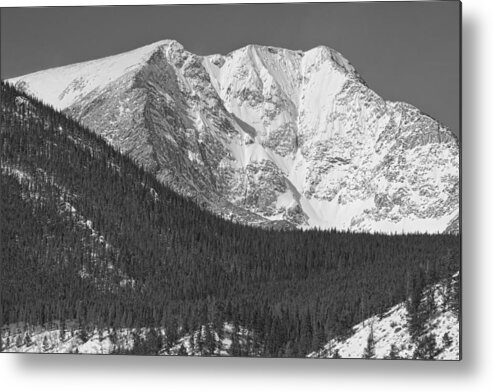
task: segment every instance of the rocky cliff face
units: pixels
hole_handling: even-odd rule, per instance
[[[286,226],[331,228],[378,232],[440,232],[454,230],[459,208],[459,148],[457,139],[450,130],[409,104],[385,101],[369,88],[349,62],[342,55],[327,47],[318,47],[305,52],[250,45],[226,55],[198,56],[187,51],[177,41],[162,41],[116,56],[30,74],[10,81],[57,107],[64,110],[142,164],[162,181],[216,213],[238,221],[262,225],[280,224]]]

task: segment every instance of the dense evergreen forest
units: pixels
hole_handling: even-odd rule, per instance
[[[56,321],[75,320],[83,327],[164,328],[169,340],[205,324],[218,326],[227,321],[248,329],[252,335],[253,347],[237,355],[300,356],[318,348],[330,338],[347,334],[351,326],[411,296],[416,289],[451,275],[459,269],[459,237],[451,235],[387,235],[313,230],[309,231],[261,229],[230,222],[215,216],[164,186],[137,164],[111,147],[101,138],[60,112],[2,82],[1,91],[1,227],[0,326],[22,321],[34,325],[42,325]]]

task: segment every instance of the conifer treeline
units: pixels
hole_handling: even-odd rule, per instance
[[[249,329],[262,355],[277,356],[287,352],[303,355],[334,336],[345,334],[352,325],[405,299],[417,284],[424,285],[450,275],[459,269],[459,239],[451,235],[377,235],[315,230],[303,231],[283,231],[254,228],[220,219],[164,186],[137,164],[108,145],[103,139],[54,109],[2,82],[1,91],[1,209],[2,217],[1,238],[0,325],[22,321],[37,325],[59,320],[76,320],[89,327],[164,327],[169,334],[194,330],[200,325],[230,321]]]

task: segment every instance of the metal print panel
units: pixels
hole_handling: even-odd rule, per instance
[[[446,360],[460,360],[460,2],[368,3],[20,8],[2,9],[1,162],[1,286],[0,319],[2,352],[44,353]]]

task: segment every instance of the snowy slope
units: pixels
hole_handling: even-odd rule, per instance
[[[19,86],[29,93],[42,98],[44,102],[49,104],[57,109],[62,110],[66,108],[95,89],[102,90],[112,82],[129,73],[134,73],[145,63],[156,48],[168,41],[161,41],[124,53],[96,60],[78,63],[71,65],[54,68],[11,79],[9,81]]]
[[[27,327],[20,324],[4,328],[1,335],[3,352],[42,353],[106,354],[110,354],[130,352],[135,346],[137,337],[144,341],[150,334],[150,328],[122,328],[114,329],[110,328],[80,331],[73,322],[70,327],[66,327],[63,333],[56,325],[51,330],[37,327]],[[206,329],[204,325],[192,334],[188,333],[180,337],[168,347],[166,343],[166,331],[162,328],[156,330],[164,346],[157,355],[177,355],[200,356],[208,355],[223,356],[230,356],[232,352],[232,335],[234,331],[233,324],[225,323],[220,334],[216,331],[211,330],[214,341],[215,349],[213,353],[208,352],[206,345]],[[243,350],[246,348],[250,333],[247,329],[239,327],[236,333],[238,337],[238,344]]]
[[[160,180],[218,214],[238,221],[263,225],[278,221],[288,222],[291,226],[332,228],[374,232],[449,232],[459,208],[459,148],[457,140],[450,130],[409,104],[385,101],[369,88],[354,68],[340,53],[322,45],[305,52],[250,44],[226,55],[198,56],[187,51],[177,41],[165,40],[120,55],[35,73],[10,80],[17,85],[73,116],[148,168]]]
[[[332,358],[336,352],[343,358],[363,358],[369,335],[373,333],[375,355],[374,358],[388,358],[394,344],[397,356],[402,359],[412,359],[417,346],[417,339],[412,339],[408,329],[407,311],[404,302],[393,307],[383,314],[373,316],[353,327],[351,336],[342,340],[332,339],[320,351],[309,354],[310,358]],[[445,281],[433,286],[436,308],[434,314],[426,323],[426,330],[421,338],[431,333],[435,336],[437,347],[437,354],[435,359],[442,360],[458,360],[460,343],[459,322],[457,315],[447,305],[444,300],[444,296],[447,292]],[[456,274],[453,279],[458,279]]]

